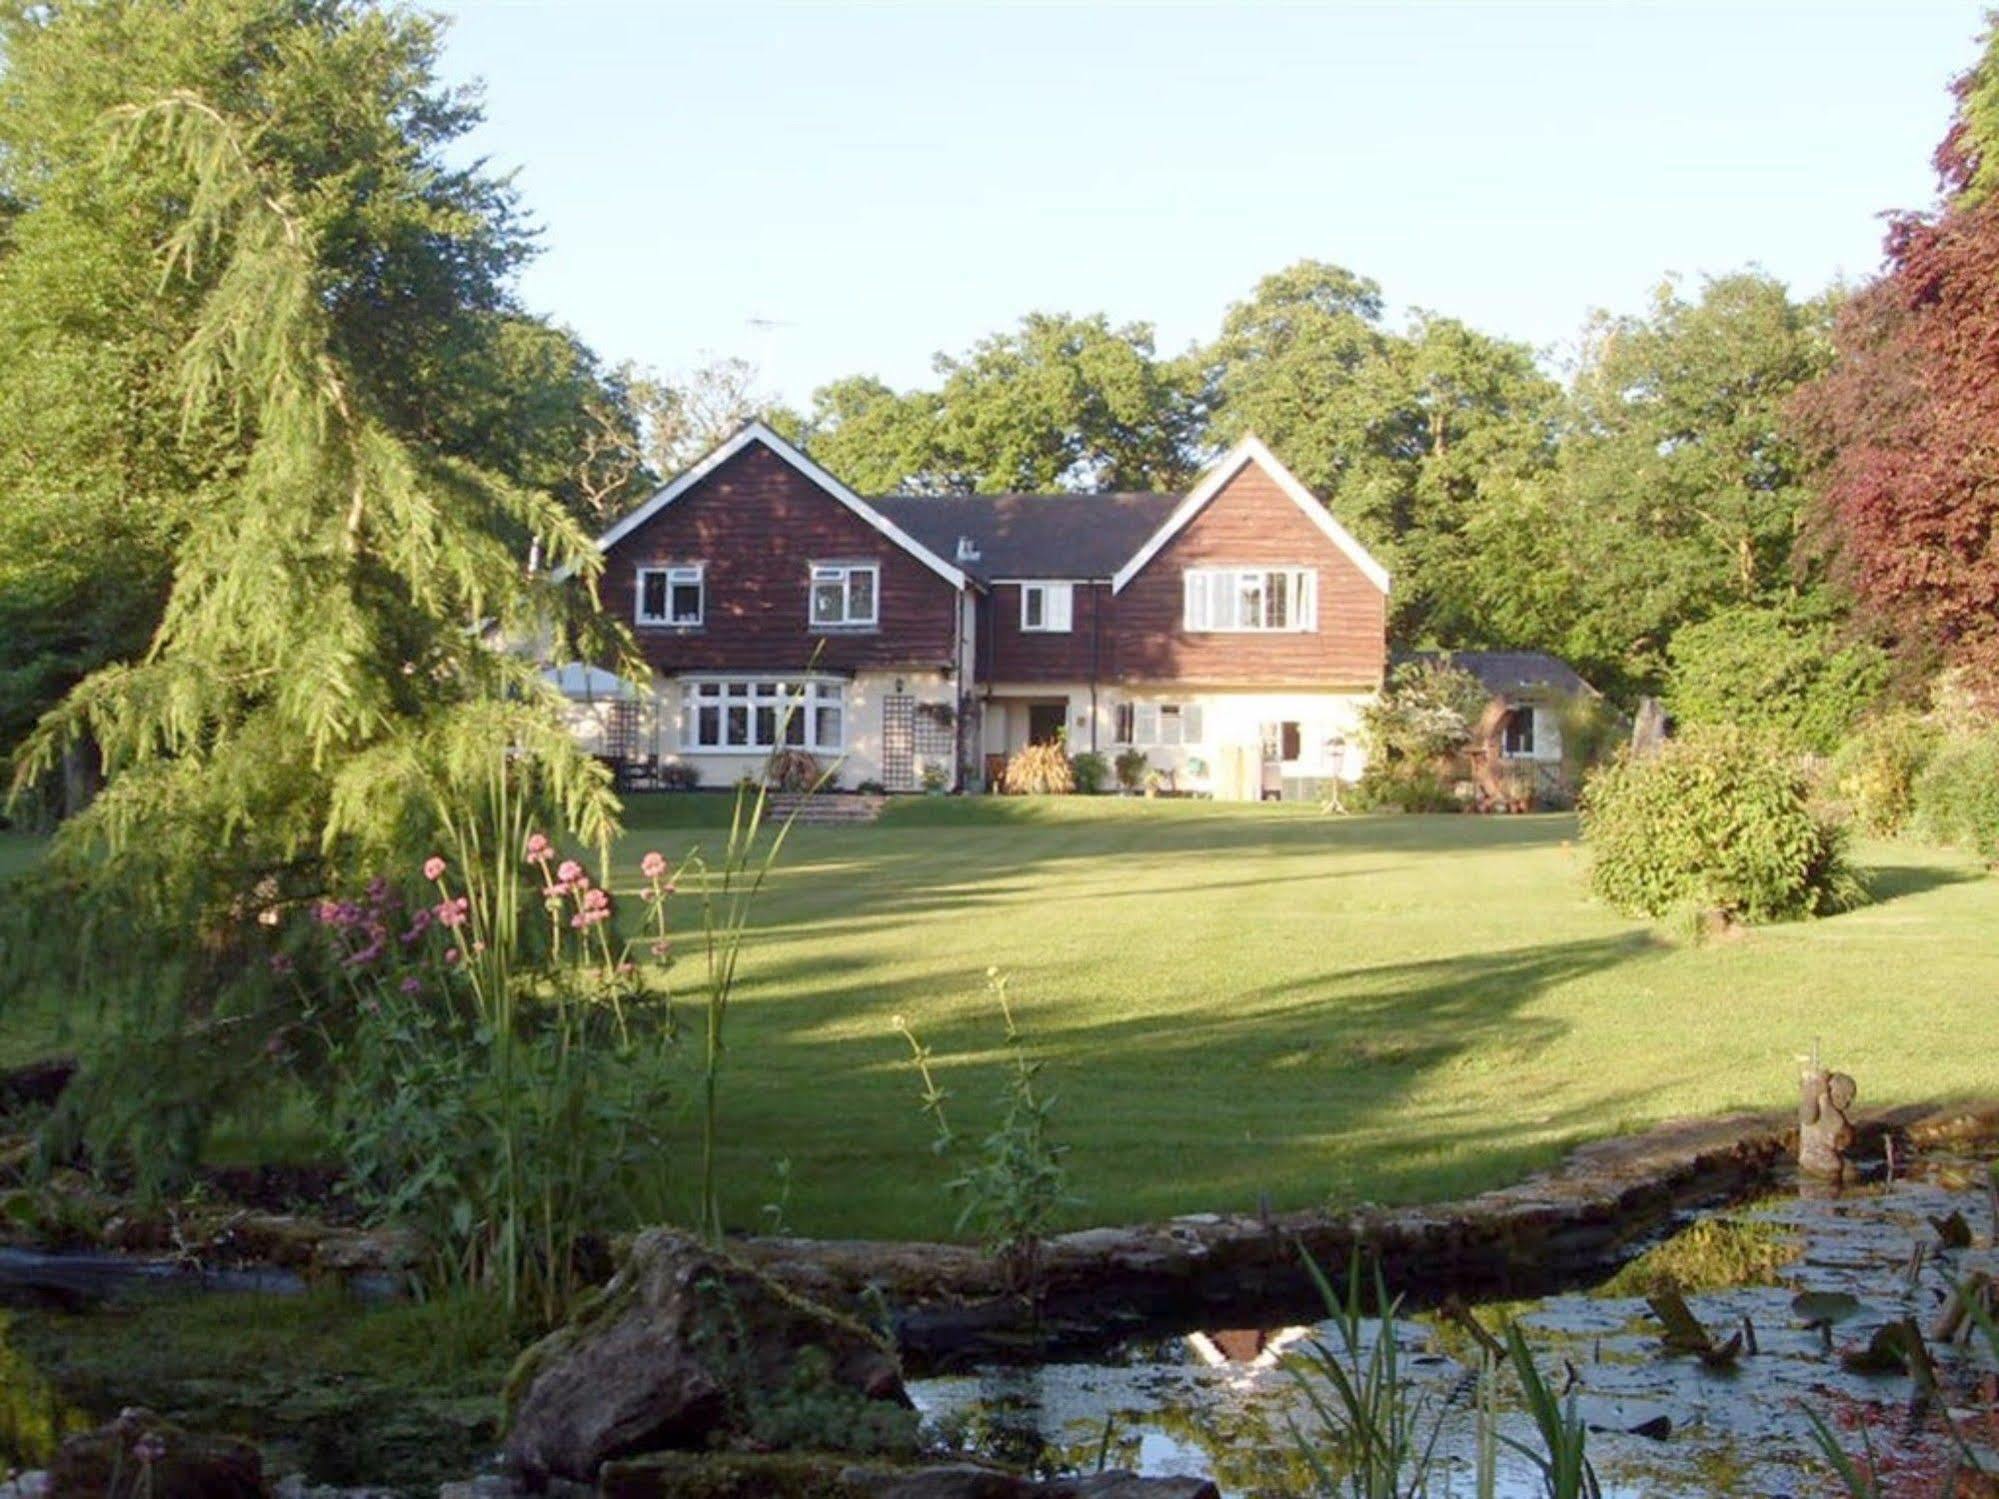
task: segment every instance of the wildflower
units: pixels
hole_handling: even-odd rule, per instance
[[[641,860],[641,870],[648,879],[656,881],[666,872],[667,863],[664,857],[656,851],[648,851]]]
[[[455,930],[464,924],[469,916],[469,898],[464,896],[453,898],[447,898],[436,905],[434,912],[436,920],[445,927]]]
[[[437,882],[441,879],[447,868],[447,863],[441,856],[433,855],[424,862],[423,869],[423,874],[426,879],[432,882]]]
[[[133,1455],[142,1465],[148,1466],[165,1458],[167,1450],[165,1442],[161,1436],[153,1432],[147,1432],[135,1442],[132,1449]]]
[[[530,835],[527,841],[525,853],[527,860],[531,862],[543,862],[553,853],[551,842],[542,834],[538,832]]]
[[[366,896],[369,901],[377,903],[383,902],[389,894],[389,883],[385,877],[378,875],[369,881],[365,889]]]
[[[460,950],[454,946],[447,948],[444,954],[444,960],[447,965],[455,965],[460,959]]]
[[[274,1034],[267,1039],[265,1049],[268,1055],[273,1058],[281,1058],[285,1051],[285,1043],[282,1035]]]
[[[340,908],[338,903],[330,899],[323,899],[318,904],[315,910],[315,918],[323,925],[336,925]]]
[[[400,989],[403,994],[410,996],[414,996],[421,993],[423,986],[421,980],[414,976],[408,976],[401,982]]]
[[[290,974],[294,971],[295,965],[293,960],[289,954],[282,952],[277,952],[270,955],[268,962],[271,973],[281,976]]]
[[[473,955],[483,954],[486,949],[486,943],[482,940],[475,940],[472,945],[471,950]]]
[[[359,1006],[364,1013],[371,1016],[379,1016],[381,1007],[378,1000],[372,996],[367,996],[360,1001]]]
[[[557,905],[568,892],[566,886],[559,884],[544,885],[544,897],[546,902],[551,905]]]
[[[573,885],[583,877],[583,868],[574,859],[561,862],[556,871],[558,881],[566,886]]]
[[[411,945],[419,940],[433,923],[435,919],[431,910],[426,907],[419,907],[413,912],[410,927],[400,935],[400,941],[405,945]]]
[[[664,940],[653,942],[650,947],[650,955],[656,959],[665,959],[671,951],[671,943]]]
[[[620,975],[628,976],[636,971],[635,965],[628,961],[617,964],[616,972]]]

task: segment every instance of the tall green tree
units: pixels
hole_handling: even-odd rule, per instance
[[[983,339],[962,357],[937,356],[938,389],[900,394],[868,376],[839,381],[816,392],[805,432],[815,458],[851,485],[868,492],[962,493],[999,491],[1172,489],[1184,482],[1190,469],[1195,416],[1189,372],[1155,354],[1152,328],[1144,324],[1114,326],[1105,318],[1031,314],[1015,330]]]
[[[1526,347],[1480,333],[1456,320],[1419,312],[1401,333],[1386,326],[1380,286],[1341,267],[1307,260],[1263,279],[1249,298],[1229,308],[1217,339],[1201,355],[1211,415],[1209,445],[1216,448],[1254,430],[1383,561],[1395,576],[1395,630],[1403,639],[1449,645],[1483,644],[1475,600],[1458,578],[1465,528],[1483,504],[1484,489],[1539,471],[1551,460],[1559,393]]]
[[[562,600],[523,564],[530,548],[589,579],[597,560],[586,533],[555,499],[479,462],[467,452],[463,368],[439,374],[437,403],[424,396],[434,353],[401,322],[430,328],[440,349],[470,348],[511,311],[504,278],[524,247],[502,185],[446,167],[441,154],[471,118],[434,80],[435,29],[407,13],[319,0],[88,0],[10,16],[0,134],[22,204],[0,303],[77,369],[89,368],[90,342],[70,336],[71,316],[105,332],[118,401],[112,423],[77,389],[41,430],[108,433],[113,457],[70,479],[46,449],[16,455],[15,480],[55,497],[71,482],[90,506],[129,504],[163,518],[165,602],[144,654],[96,668],[38,723],[19,760],[16,787],[34,782],[78,739],[102,749],[108,784],[91,809],[66,823],[44,877],[65,923],[15,927],[4,948],[16,968],[72,971],[82,945],[98,996],[118,995],[118,1034],[142,1040],[137,1087],[98,1087],[91,1128],[116,1133],[124,1104],[187,1088],[104,1146],[193,1149],[213,1101],[215,1068],[230,1065],[228,1018],[267,1001],[270,983],[245,957],[256,913],[317,892],[422,837],[440,808],[499,765],[586,838],[606,835],[616,810],[601,772],[582,758],[530,665],[481,640],[562,628]],[[88,267],[117,272],[98,303],[89,293]],[[69,246],[85,280],[50,247]]]
[[[0,10],[0,200],[14,205],[0,262],[0,623],[0,754],[18,741],[34,718],[95,667],[141,656],[162,620],[176,546],[241,470],[244,447],[234,414],[183,399],[184,354],[220,272],[217,256],[189,255],[165,274],[157,250],[179,227],[194,177],[162,157],[107,159],[112,111],[186,91],[255,134],[247,149],[311,237],[330,356],[364,376],[372,410],[433,452],[552,494],[582,514],[595,488],[621,506],[636,483],[603,485],[603,473],[571,473],[577,437],[598,417],[629,431],[634,419],[585,348],[515,305],[510,277],[533,246],[506,180],[452,165],[445,154],[478,117],[473,98],[434,82],[435,23],[349,0],[86,0],[57,7],[16,3]]]
[[[1670,282],[1661,288],[1647,317],[1596,317],[1564,411],[1558,460],[1550,471],[1490,485],[1489,503],[1469,521],[1456,584],[1493,644],[1541,646],[1562,653],[1603,685],[1627,691],[1657,691],[1664,681],[1671,638],[1681,626],[1745,605],[1783,607],[1811,581],[1794,570],[1793,552],[1809,497],[1807,466],[1789,427],[1787,403],[1830,362],[1830,298],[1797,303],[1777,280],[1752,270],[1711,279],[1691,298]]]

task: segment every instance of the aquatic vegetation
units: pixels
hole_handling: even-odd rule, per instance
[[[1802,1251],[1796,1235],[1778,1224],[1743,1216],[1705,1217],[1632,1260],[1598,1288],[1597,1294],[1608,1297],[1647,1296],[1667,1291],[1694,1293],[1742,1286],[1775,1284],[1778,1272],[1796,1261]]]

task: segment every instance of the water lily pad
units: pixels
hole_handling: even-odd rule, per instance
[[[1863,1309],[1862,1303],[1854,1296],[1844,1292],[1811,1291],[1799,1294],[1791,1304],[1792,1313],[1809,1327],[1832,1326],[1849,1320]]]

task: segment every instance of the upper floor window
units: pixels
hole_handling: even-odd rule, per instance
[[[1316,571],[1302,568],[1233,568],[1188,569],[1183,575],[1184,599],[1184,629],[1193,632],[1308,632],[1316,630]]]
[[[874,563],[813,563],[810,570],[810,623],[815,626],[872,626],[878,623],[879,565]]]
[[[703,623],[705,603],[704,570],[701,564],[641,567],[637,571],[635,622],[641,624],[683,626],[699,626]]]
[[[1502,753],[1508,757],[1533,757],[1535,753],[1535,709],[1531,706],[1513,707],[1506,712],[1503,722]]]
[[[1025,632],[1068,632],[1072,630],[1073,608],[1073,585],[1066,582],[1026,583],[1021,586],[1021,629]]]

